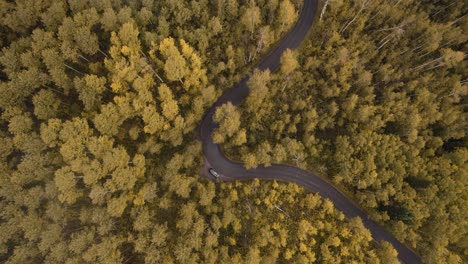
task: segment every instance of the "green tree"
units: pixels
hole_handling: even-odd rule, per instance
[[[186,60],[179,51],[175,44],[174,39],[170,38],[166,38],[160,43],[159,50],[163,55],[165,59],[164,69],[166,76],[170,81],[174,81],[178,80],[181,83],[183,83],[182,79],[185,77],[188,72]]]
[[[52,91],[43,89],[33,97],[34,110],[34,114],[35,114],[37,118],[45,120],[56,117],[58,113],[58,110],[61,104],[60,100],[58,99]]]
[[[99,77],[95,75],[87,75],[83,78],[75,77],[74,82],[75,88],[79,94],[79,99],[84,103],[85,110],[89,111],[94,110],[100,105],[103,92],[106,90],[106,79],[103,77]]]
[[[377,252],[377,254],[382,264],[383,263],[389,263],[391,264],[396,263],[394,264],[400,263],[397,258],[397,252],[388,242],[384,241],[380,243],[380,247]]]
[[[212,136],[215,143],[223,143],[227,138],[232,137],[235,133],[239,131],[240,127],[240,114],[234,105],[233,106],[231,102],[227,102],[229,103],[224,104],[217,109],[213,117],[214,122],[218,123],[219,127],[214,131]]]
[[[115,12],[112,8],[108,8],[106,9],[105,9],[100,21],[103,29],[110,32],[118,30],[117,29],[118,25],[117,21],[118,22],[117,16]]]
[[[280,33],[284,31],[284,26],[289,27],[293,23],[296,21],[297,15],[294,5],[288,0],[283,0],[280,2],[279,9],[279,16],[278,20],[281,22],[281,26],[279,31]]]
[[[157,106],[150,106],[152,105],[145,107],[144,111],[142,116],[145,123],[145,125],[144,129],[145,133],[154,134],[160,131],[164,128],[165,124],[165,121],[161,115],[155,110]]]
[[[60,169],[55,172],[55,184],[59,192],[59,200],[64,203],[73,204],[82,196],[81,192],[77,188],[77,176],[73,173],[69,167],[65,167]]]
[[[250,6],[246,9],[240,20],[243,25],[245,26],[246,30],[250,32],[250,38],[253,39],[254,33],[256,29],[258,24],[260,24],[261,20],[261,15],[259,7],[253,2],[251,2]]]
[[[102,134],[109,135],[116,135],[120,126],[124,120],[120,114],[117,106],[113,103],[109,103],[109,104],[102,106],[101,111],[98,115],[96,115],[94,119],[94,123],[96,127]]]
[[[249,89],[250,93],[247,99],[246,98],[246,103],[248,111],[253,112],[260,107],[262,103],[268,96],[269,88],[268,90],[268,85],[271,79],[270,71],[268,70],[263,72],[257,69],[256,69],[251,76],[247,82]]]
[[[48,31],[52,32],[57,30],[63,20],[66,16],[66,4],[65,6],[64,2],[61,2],[57,1],[59,2],[54,2],[49,6],[45,12],[41,14],[41,17],[42,21],[45,25]]]
[[[299,66],[299,64],[297,60],[297,56],[295,52],[289,49],[288,49],[282,54],[280,62],[281,64],[281,69],[280,69],[283,74],[287,76],[296,70]]]

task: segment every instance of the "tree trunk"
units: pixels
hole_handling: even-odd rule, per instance
[[[98,51],[102,54],[107,58],[109,58],[107,54],[99,48]]]
[[[321,21],[327,7],[329,3],[329,0],[326,0],[326,1],[321,11],[321,12],[319,20]]]
[[[365,8],[367,3],[367,0],[364,0],[361,5],[361,7],[357,14],[354,16],[352,20],[345,24],[339,32],[340,34],[342,33],[358,18],[361,13]]]
[[[443,58],[441,57],[438,58],[433,60],[432,60],[428,62],[422,64],[411,69],[411,70],[415,70],[421,68],[422,68],[430,64],[440,60]]]
[[[148,58],[144,52],[142,51],[140,51],[141,53],[145,58],[146,62],[148,65],[148,66],[151,70],[156,76],[160,81],[162,83],[164,83],[163,79],[159,76],[159,75],[152,67],[151,63],[150,63]]]
[[[85,75],[83,72],[81,72],[70,66],[65,63],[63,63],[65,67],[66,67],[80,74]]]
[[[84,60],[89,63],[90,61],[85,57],[83,55],[79,54],[78,56]]]

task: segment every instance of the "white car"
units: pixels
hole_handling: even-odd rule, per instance
[[[209,171],[209,173],[217,179],[221,176],[221,175],[212,168],[211,168],[207,171]]]

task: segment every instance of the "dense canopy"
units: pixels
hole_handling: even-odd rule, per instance
[[[222,92],[240,79],[297,20],[302,0],[108,0],[98,1],[76,0],[0,0],[0,234],[0,263],[368,263],[397,263],[396,252],[388,243],[375,244],[359,219],[347,219],[329,202],[290,183],[252,181],[219,184],[200,177],[203,157],[196,129],[204,113]],[[329,0],[313,32],[300,50],[285,52],[281,58],[282,66],[278,72],[253,71],[249,83],[251,95],[240,108],[227,104],[217,109],[215,120],[220,126],[213,136],[231,156],[245,161],[247,168],[274,162],[290,162],[308,168],[328,177],[430,263],[461,263],[467,260],[466,191],[467,182],[466,163],[467,157],[464,108],[466,97],[466,4],[462,1],[355,1]]]
[[[298,51],[285,53],[282,57],[280,71],[274,73],[255,71],[249,84],[250,94],[243,104],[231,111],[240,112],[241,125],[237,129],[246,133],[246,142],[242,144],[228,138],[223,148],[232,158],[242,160],[248,168],[275,162],[284,162],[300,166],[327,177],[405,243],[417,251],[425,263],[467,263],[467,258],[468,156],[466,127],[467,73],[466,59],[468,19],[465,15],[467,8],[466,1],[326,1],[310,36]]]

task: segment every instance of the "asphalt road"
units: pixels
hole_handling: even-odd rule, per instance
[[[248,96],[248,88],[246,84],[248,77],[247,75],[241,81],[231,88],[226,91],[208,111],[205,115],[200,126],[200,137],[202,141],[204,157],[206,162],[203,174],[208,175],[207,168],[212,168],[223,176],[219,179],[222,181],[259,179],[266,180],[275,180],[287,182],[293,182],[303,186],[306,190],[320,194],[323,198],[327,198],[332,201],[337,209],[343,212],[347,218],[360,217],[363,222],[365,227],[369,229],[374,240],[379,241],[385,240],[392,244],[397,251],[399,259],[405,263],[410,264],[414,264],[421,263],[420,258],[410,249],[398,241],[395,237],[369,218],[367,214],[346,197],[331,184],[313,173],[285,164],[272,164],[272,166],[266,167],[261,166],[255,169],[245,169],[242,163],[235,162],[228,159],[223,155],[219,145],[214,144],[211,137],[212,131],[216,126],[212,120],[213,115],[217,107],[230,101],[235,105],[237,105]],[[305,0],[300,16],[296,24],[290,31],[277,45],[273,51],[254,67],[262,70],[269,69],[274,72],[279,67],[281,54],[288,48],[295,49],[306,36],[314,21],[314,18],[317,12],[317,0]]]

